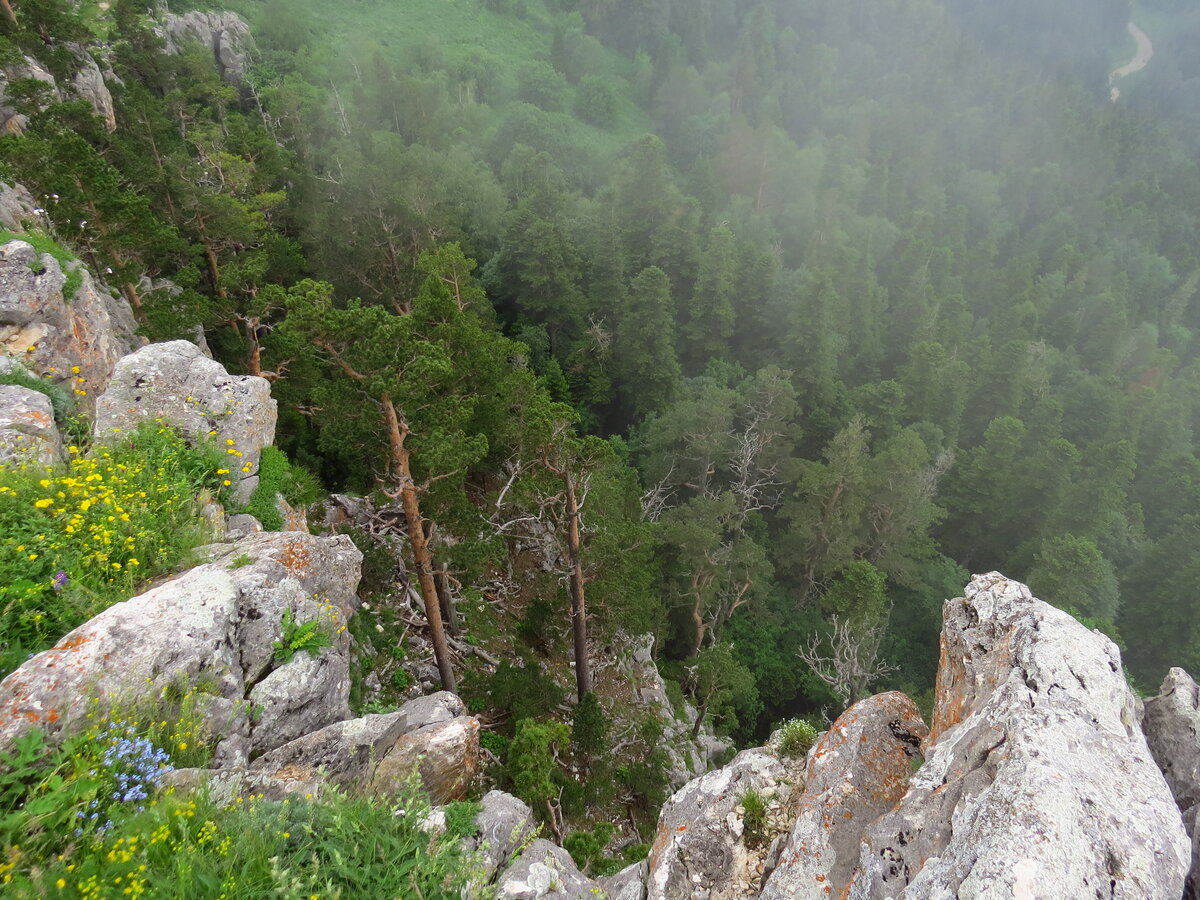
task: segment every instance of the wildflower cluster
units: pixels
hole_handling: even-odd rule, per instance
[[[131,805],[139,812],[144,811],[147,802],[163,776],[174,769],[166,751],[155,746],[149,739],[137,735],[132,726],[109,722],[100,735],[100,742],[104,749],[99,771],[95,770],[88,774],[100,775],[110,782],[112,789],[106,796],[92,799],[86,809],[77,811],[76,816],[80,823],[75,830],[76,836],[81,835],[87,826],[97,826],[103,832],[114,825],[111,817],[101,820],[102,816],[111,815],[112,807],[117,804]]]
[[[218,470],[224,467],[218,454],[189,448],[173,430],[154,423],[86,456],[73,446],[65,470],[47,470],[32,466],[0,467],[0,675],[22,661],[25,655],[45,648],[71,629],[113,602],[129,597],[137,582],[170,569],[192,548],[207,539],[206,527],[194,499],[205,488],[220,496],[224,490]]]

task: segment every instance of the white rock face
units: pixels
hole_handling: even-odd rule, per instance
[[[1173,800],[1136,724],[1135,699],[1125,681],[1117,648],[1106,637],[1084,628],[1070,616],[1033,598],[1025,586],[994,573],[974,577],[963,598],[946,602],[935,714],[926,759],[898,807],[866,830],[858,876],[848,892],[852,900],[895,898],[1045,898],[1111,898],[1179,900],[1190,857],[1190,845]]]
[[[483,878],[489,879],[512,858],[514,853],[537,833],[538,827],[529,806],[513,795],[493,789],[481,801],[481,809],[474,820],[480,831],[478,837],[467,839],[469,848],[477,850],[483,858],[484,866]]]
[[[22,184],[9,185],[0,181],[0,228],[14,232],[21,232],[25,223],[37,221],[37,215],[34,211],[37,205],[31,193]]]
[[[49,468],[62,460],[64,455],[61,436],[56,426],[52,406],[46,395],[32,389],[14,385],[0,385],[0,462],[28,462]]]
[[[97,402],[94,435],[100,443],[114,434],[135,430],[142,421],[162,419],[176,426],[189,440],[210,440],[229,453],[229,466],[239,500],[246,502],[255,488],[262,448],[273,442],[277,411],[267,380],[253,376],[233,376],[193,344],[182,340],[146,346],[120,360],[104,393]]]

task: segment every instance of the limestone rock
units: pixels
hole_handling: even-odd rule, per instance
[[[660,813],[657,835],[650,854],[647,893],[648,900],[712,900],[742,896],[746,885],[756,882],[757,860],[742,840],[744,828],[740,812],[742,795],[750,789],[764,796],[790,789],[791,775],[782,762],[763,749],[742,751],[729,765],[691,781],[669,799]]]
[[[1195,827],[1200,807],[1200,686],[1181,668],[1171,668],[1165,677],[1158,696],[1145,700],[1142,726],[1150,749],[1170,788],[1191,837],[1193,850],[1192,867],[1188,877],[1188,897],[1195,897],[1200,889],[1200,830]]]
[[[141,421],[162,418],[175,426],[191,440],[214,440],[219,448],[227,451],[239,501],[246,502],[255,488],[262,447],[273,442],[277,413],[267,380],[253,376],[232,376],[218,363],[206,357],[196,345],[182,340],[146,346],[119,361],[105,393],[97,401],[94,434],[100,442],[112,434],[134,430]]]
[[[369,789],[377,795],[388,795],[402,792],[415,768],[432,804],[441,805],[461,798],[479,766],[479,723],[474,717],[460,716],[449,721],[428,725],[401,737],[376,767]]]
[[[533,842],[501,876],[498,883],[498,897],[514,900],[594,900],[599,894],[595,883],[581,874],[566,850],[544,839],[538,839]]]
[[[860,870],[847,895],[853,900],[893,898],[1126,898],[1180,898],[1191,851],[1177,809],[1135,722],[1135,700],[1125,681],[1118,650],[1106,637],[1084,628],[1070,616],[1033,598],[1025,586],[992,573],[974,578],[962,597],[946,602],[934,720],[925,761],[898,807],[868,828],[862,849]]]
[[[0,180],[0,228],[12,232],[22,232],[26,224],[38,221],[37,205],[32,195],[23,185],[15,183],[11,186]]]
[[[61,436],[56,426],[52,405],[46,395],[32,389],[14,385],[0,385],[0,462],[23,461],[49,467],[62,460],[64,455]]]
[[[539,830],[529,806],[513,795],[497,790],[492,790],[482,798],[480,811],[474,820],[479,829],[479,837],[467,839],[469,849],[477,850],[482,858],[484,870],[483,876],[487,881],[510,860]]]
[[[864,699],[845,711],[815,746],[809,758],[805,789],[798,801],[796,819],[788,845],[783,847],[779,863],[763,888],[762,900],[819,896],[827,885],[839,897],[858,865],[862,829],[895,806],[903,796],[912,771],[911,760],[920,758],[919,747],[928,732],[914,703],[902,693],[891,692]]]
[[[0,130],[14,134],[23,134],[26,122],[26,117],[17,113],[15,109],[8,103],[7,87],[10,82],[28,79],[38,80],[50,88],[49,99],[53,102],[62,101],[62,96],[54,76],[37,60],[30,56],[25,56],[22,62],[0,69]]]
[[[695,740],[690,736],[697,711],[685,701],[682,709],[676,709],[669,698],[664,681],[653,659],[654,636],[650,633],[633,638],[630,677],[635,685],[640,704],[653,709],[665,725],[662,747],[669,757],[668,780],[674,790],[680,788],[690,779],[707,772],[718,758],[722,758],[733,748],[731,741],[714,736],[705,725]]]
[[[239,626],[237,636],[240,661],[247,684],[258,682],[272,663],[274,654],[273,643],[281,638],[281,623],[285,612],[290,611],[298,623],[321,617],[326,621],[335,651],[345,656],[349,654],[349,635],[344,626],[358,605],[356,591],[361,572],[362,555],[347,536],[322,537],[296,533],[256,532],[230,544],[213,545],[205,549],[211,562],[228,569],[239,591]]]
[[[296,654],[291,660],[275,669],[250,690],[249,699],[257,714],[251,730],[251,753],[272,750],[309,733],[350,717],[348,700],[350,685],[348,657],[332,648],[327,648],[314,655],[303,651]]]
[[[167,54],[178,54],[188,42],[195,41],[212,52],[224,80],[232,82],[243,80],[251,64],[254,45],[248,25],[238,14],[230,12],[191,12],[181,15],[166,13],[163,18],[160,33],[165,41]]]
[[[73,79],[73,88],[76,95],[90,104],[98,116],[104,120],[106,130],[110,133],[116,131],[117,123],[112,96],[107,86],[103,75],[95,59],[83,47],[77,47],[75,54],[79,65]]]
[[[627,867],[614,875],[597,879],[597,883],[608,900],[646,900],[646,883],[648,876],[648,864],[646,859]]]
[[[135,334],[136,324],[127,302],[102,290],[86,269],[81,269],[82,283],[72,298],[62,295],[66,278],[57,260],[48,254],[39,254],[25,241],[13,241],[0,247],[0,352],[21,361],[30,371],[66,386],[86,412],[91,410],[95,396],[106,387],[116,363],[143,342]]]
[[[339,721],[303,735],[266,753],[249,766],[251,772],[273,777],[286,773],[302,780],[315,779],[341,787],[354,787],[370,780],[377,766],[403,735],[417,731],[433,724],[451,721],[463,712],[462,700],[447,691],[439,694],[411,701],[395,712]]]
[[[52,736],[84,719],[92,697],[115,702],[127,701],[130,696],[154,695],[181,682],[193,685],[202,678],[212,686],[211,694],[230,703],[242,700],[244,689],[233,633],[238,607],[236,588],[228,572],[213,566],[201,566],[173,581],[110,608],[65,636],[54,648],[33,657],[0,682],[0,749],[8,747],[13,739],[36,726]]]

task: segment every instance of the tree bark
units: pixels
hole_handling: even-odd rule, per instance
[[[0,8],[3,9],[5,16],[12,25],[17,25],[17,20],[12,6],[11,5],[10,0],[0,0]]]
[[[568,467],[563,468],[563,477],[566,499],[568,523],[568,553],[571,566],[570,579],[571,611],[573,627],[575,667],[576,671],[577,695],[580,700],[592,690],[593,682],[587,644],[587,612],[581,556],[580,518],[574,480]]]
[[[408,430],[401,420],[389,395],[385,393],[380,400],[388,428],[390,451],[400,479],[401,499],[425,611],[438,670],[445,690],[455,692],[457,687],[443,625],[437,589],[434,579],[432,558],[425,538],[424,523],[419,506],[418,492],[411,473],[409,450],[405,446]]]

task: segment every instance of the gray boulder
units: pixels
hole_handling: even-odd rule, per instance
[[[691,781],[669,799],[661,811],[656,836],[648,861],[647,897],[651,900],[713,900],[757,894],[761,856],[745,845],[742,796],[752,790],[765,798],[772,795],[785,801],[792,791],[793,773],[773,755],[762,748],[743,751],[728,765]]]
[[[497,884],[499,897],[514,900],[594,900],[600,895],[596,883],[581,874],[566,850],[544,839],[538,839],[522,852],[509,868],[503,872]]]
[[[252,62],[254,44],[248,24],[234,12],[199,12],[193,11],[181,15],[166,13],[161,20],[160,35],[164,38],[166,53],[179,54],[188,43],[197,42],[212,53],[225,81],[238,82],[243,80]]]
[[[273,663],[275,641],[280,640],[283,615],[290,611],[297,623],[317,618],[326,619],[334,651],[348,657],[350,637],[344,626],[359,604],[355,593],[361,573],[362,555],[346,535],[322,537],[298,533],[255,532],[231,544],[213,545],[203,550],[211,562],[228,570],[239,591],[239,624],[237,635],[240,660],[247,683],[257,683]]]
[[[0,228],[12,232],[23,232],[27,223],[38,222],[38,206],[31,193],[23,185],[15,183],[11,186],[0,180]]]
[[[120,360],[103,395],[97,400],[94,433],[97,440],[136,429],[141,422],[160,418],[175,426],[192,441],[210,440],[227,453],[238,499],[247,502],[257,483],[257,474],[262,448],[273,442],[277,411],[267,380],[253,376],[233,376],[189,341],[178,341],[148,345]]]
[[[23,134],[27,121],[25,116],[16,112],[15,108],[9,105],[7,94],[8,84],[14,81],[32,79],[41,82],[49,87],[49,101],[54,102],[62,101],[62,96],[54,76],[37,60],[30,56],[25,56],[21,62],[0,69],[0,130],[12,134]]]
[[[1179,900],[1189,863],[1190,846],[1175,804],[1136,724],[1136,700],[1125,682],[1118,649],[1104,635],[1089,631],[1065,613],[1035,599],[1025,586],[994,573],[974,577],[963,597],[946,602],[934,720],[925,761],[898,807],[878,820],[865,833],[858,874],[847,894],[853,900],[896,898],[1111,898]]]
[[[1200,688],[1184,669],[1171,668],[1165,677],[1158,696],[1145,700],[1142,726],[1151,752],[1160,768],[1182,814],[1184,823],[1192,839],[1192,867],[1188,877],[1186,897],[1196,897],[1200,887],[1200,831],[1195,826],[1200,807]]]
[[[248,699],[258,714],[252,723],[250,738],[250,754],[272,750],[309,733],[350,717],[351,713],[348,702],[350,686],[349,661],[345,652],[326,647],[315,655],[308,652],[299,652],[289,661],[279,666],[251,688]]]
[[[84,722],[94,697],[105,703],[126,703],[132,698],[154,696],[181,683],[193,685],[202,679],[210,685],[210,693],[230,704],[244,698],[244,688],[234,635],[238,608],[237,590],[228,572],[213,566],[201,566],[166,584],[111,607],[64,637],[54,648],[33,657],[0,682],[0,750],[9,747],[15,738],[37,726],[51,736]],[[222,718],[229,708],[218,711]]]
[[[76,721],[93,696],[118,702],[157,695],[164,687],[204,682],[212,686],[204,714],[209,732],[217,740],[216,765],[243,768],[252,754],[270,750],[349,717],[349,637],[345,624],[354,606],[361,556],[345,536],[323,537],[290,533],[252,535],[236,545],[221,545],[214,561],[109,609],[68,635],[53,649],[33,657],[0,684],[0,747],[35,724],[53,733]],[[272,643],[282,639],[282,614],[289,611],[297,622],[319,619],[331,642],[315,656],[302,649],[282,665],[274,659]],[[407,714],[408,720],[424,725],[459,707],[432,699]]]
[[[32,389],[15,385],[0,385],[0,463],[22,461],[50,468],[64,458],[62,439],[55,422],[53,408],[46,395]]]
[[[614,875],[597,879],[598,884],[607,900],[646,900],[646,884],[648,876],[648,864],[646,859],[627,867]]]
[[[472,717],[460,716],[448,721],[427,725],[400,737],[376,767],[371,779],[369,789],[375,795],[386,796],[404,793],[415,771],[434,805],[442,805],[462,798],[478,769],[479,759],[479,722]]]
[[[796,805],[796,820],[787,843],[781,847],[779,862],[761,892],[763,900],[820,896],[828,886],[839,897],[858,866],[861,835],[865,827],[893,808],[904,795],[912,771],[911,762],[920,759],[920,743],[929,734],[914,703],[902,693],[890,692],[865,699],[847,709],[815,745],[809,758],[805,788]]]
[[[127,302],[102,290],[86,269],[80,269],[82,281],[72,298],[62,294],[66,278],[58,261],[48,254],[40,254],[25,241],[12,241],[0,247],[0,352],[21,361],[30,371],[66,386],[86,413],[92,409],[95,396],[105,388],[118,361],[144,341],[135,335],[136,323]]]
[[[480,811],[474,820],[479,829],[479,837],[466,839],[469,849],[478,851],[483,865],[482,877],[489,882],[495,873],[505,867],[525,845],[535,837],[539,830],[529,806],[511,794],[496,790],[492,790],[482,798]]]

